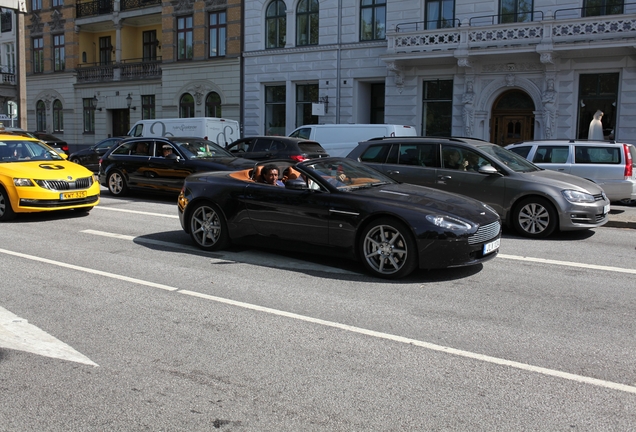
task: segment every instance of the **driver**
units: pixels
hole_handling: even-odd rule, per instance
[[[285,186],[283,182],[279,179],[279,170],[277,166],[273,164],[267,164],[262,168],[261,173],[262,178],[264,183],[276,186],[283,187]]]

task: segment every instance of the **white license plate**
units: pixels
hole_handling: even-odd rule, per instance
[[[493,252],[500,248],[500,239],[495,240],[495,241],[488,243],[483,246],[483,255],[485,255]]]
[[[605,214],[609,213],[610,209],[610,205],[608,204],[609,205],[605,205],[603,209],[603,214]]]

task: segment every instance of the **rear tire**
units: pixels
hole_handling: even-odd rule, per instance
[[[3,222],[11,220],[15,218],[15,213],[12,208],[7,192],[0,186],[0,221]]]
[[[128,187],[125,179],[122,173],[118,171],[113,171],[108,175],[107,182],[108,188],[110,193],[115,196],[125,196],[128,192]]]
[[[530,197],[519,202],[515,207],[512,217],[512,222],[515,229],[520,235],[531,238],[544,238],[553,233],[557,226],[558,222],[558,217],[556,211],[551,203],[546,199],[539,197]]]
[[[194,209],[188,213],[188,224],[190,231],[190,236],[197,246],[203,250],[212,251],[223,249],[229,245],[229,240],[227,224],[223,215],[219,208],[215,205],[207,202],[196,204]]]
[[[411,232],[403,223],[391,218],[381,218],[368,225],[361,234],[359,247],[360,257],[367,270],[375,276],[388,279],[397,279],[405,277],[414,271],[418,263],[418,256],[416,243]]]

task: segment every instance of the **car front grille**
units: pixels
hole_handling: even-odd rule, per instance
[[[605,199],[605,198],[604,194],[596,194],[598,195],[593,195],[595,201],[601,201]]]
[[[468,244],[476,244],[486,242],[498,236],[500,232],[501,228],[500,220],[492,223],[479,227],[475,234],[474,234],[468,238]]]
[[[93,183],[93,177],[87,177],[83,178],[79,178],[74,181],[58,180],[35,180],[36,184],[45,189],[56,191],[62,191],[82,189],[87,189],[91,187]]]

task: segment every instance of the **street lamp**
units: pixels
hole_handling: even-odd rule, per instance
[[[94,96],[91,100],[91,104],[94,110],[95,109],[100,111],[102,110],[101,108],[97,108],[98,100],[97,96],[95,94]]]
[[[131,109],[136,110],[136,107],[131,107],[132,103],[132,98],[130,93],[129,93],[126,98],[126,101],[128,109]]]

